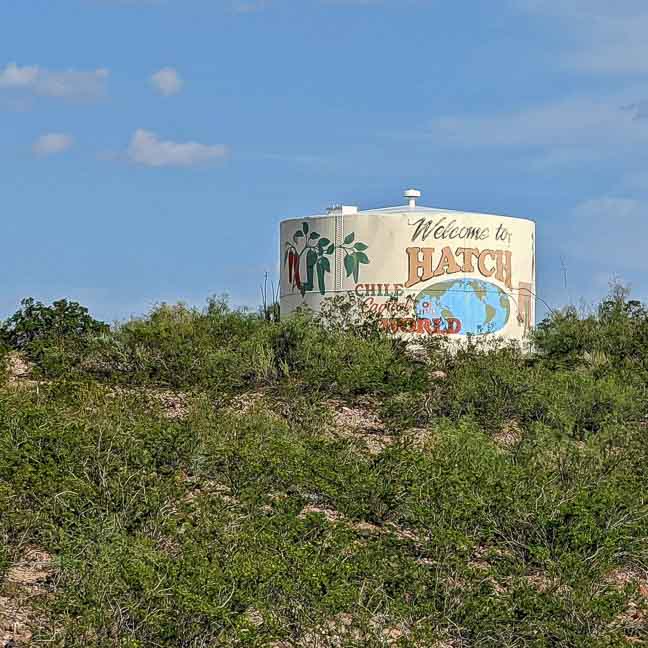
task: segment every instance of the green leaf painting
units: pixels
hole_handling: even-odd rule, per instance
[[[299,291],[303,296],[308,292],[317,290],[322,295],[326,294],[327,289],[326,282],[327,275],[331,273],[332,264],[330,258],[337,253],[343,254],[343,263],[347,277],[353,276],[355,283],[358,279],[361,265],[370,263],[369,257],[365,253],[369,246],[362,242],[355,242],[355,232],[348,233],[344,238],[342,245],[337,245],[310,228],[308,222],[303,222],[300,228],[293,234],[292,241],[285,241],[284,266],[288,272],[288,279],[291,289]]]
[[[345,256],[344,260],[344,264],[346,271],[346,277],[350,276],[354,271],[356,264],[355,256],[350,254]]]
[[[326,293],[325,274],[327,271],[324,262],[328,265],[330,272],[330,266],[328,260],[324,257],[322,257],[318,260],[317,267],[318,289],[322,295]]]

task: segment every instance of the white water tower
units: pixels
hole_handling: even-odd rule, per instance
[[[407,203],[401,206],[359,210],[356,206],[336,205],[323,214],[285,220],[280,225],[281,264],[281,312],[284,317],[303,304],[318,311],[323,300],[334,295],[351,293],[359,297],[368,311],[379,313],[387,330],[408,336],[444,335],[453,337],[494,335],[522,341],[535,322],[535,223],[527,219],[418,206],[421,191],[409,189],[404,192]],[[403,305],[412,316],[394,315],[393,302]]]

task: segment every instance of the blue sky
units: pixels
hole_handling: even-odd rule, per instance
[[[46,301],[68,296],[109,321],[144,312],[158,301],[202,303],[209,294],[229,293],[234,304],[256,305],[264,272],[277,270],[278,224],[281,219],[318,212],[332,203],[344,202],[365,208],[399,204],[404,187],[421,188],[424,205],[517,215],[538,221],[538,295],[553,306],[596,299],[606,292],[609,279],[616,275],[631,284],[635,297],[648,299],[648,37],[648,4],[632,0],[456,0],[4,0],[0,27],[0,200],[2,204],[4,288],[0,296],[0,316],[14,312],[21,297],[30,296]],[[561,265],[568,269],[566,290]]]

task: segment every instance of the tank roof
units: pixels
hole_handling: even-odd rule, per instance
[[[404,192],[404,197],[408,198],[409,202],[402,205],[383,207],[364,209],[360,209],[354,206],[345,206],[339,205],[329,208],[326,213],[306,216],[289,218],[284,220],[299,220],[305,218],[322,218],[333,217],[337,213],[343,215],[402,214],[404,213],[411,214],[417,214],[440,213],[507,218],[527,221],[535,223],[533,219],[519,217],[502,214],[496,214],[484,212],[479,212],[424,206],[416,204],[416,198],[420,197],[420,191],[413,189],[409,189]]]
[[[386,214],[393,213],[425,213],[434,212],[439,213],[439,212],[455,214],[468,214],[478,216],[484,216],[506,218],[513,218],[519,220],[526,220],[534,222],[532,219],[504,214],[497,214],[485,212],[478,212],[437,207],[419,206],[413,208],[408,205],[397,206],[371,209],[359,210],[358,213],[363,214],[382,213]]]

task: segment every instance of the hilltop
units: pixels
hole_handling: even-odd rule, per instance
[[[0,644],[80,646],[244,646],[268,648],[374,646],[460,647],[605,647],[645,645],[648,635],[648,309],[618,289],[588,315],[570,308],[553,314],[535,329],[532,354],[496,341],[450,349],[434,336],[415,354],[373,321],[358,322],[352,302],[332,304],[326,324],[304,312],[286,321],[230,309],[223,300],[210,300],[205,310],[163,305],[142,317],[112,328],[94,319],[81,305],[62,300],[49,307],[29,300],[3,325],[0,400]]]

